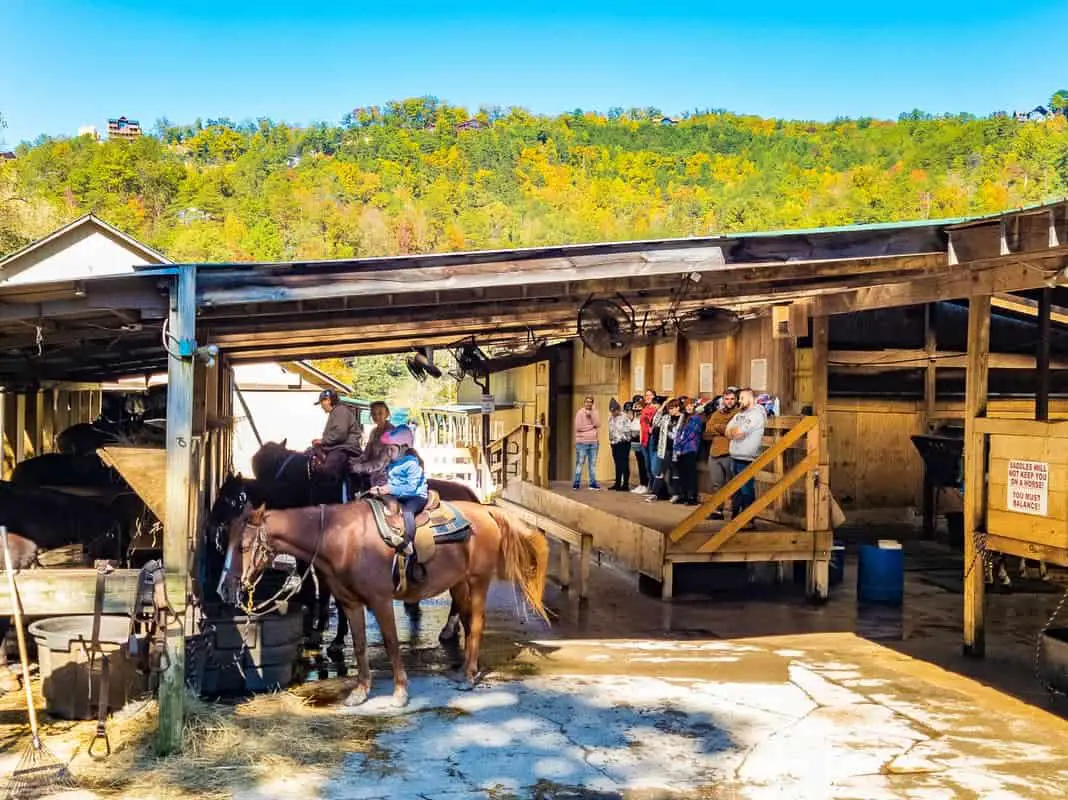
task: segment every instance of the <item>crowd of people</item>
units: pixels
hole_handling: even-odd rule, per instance
[[[713,399],[686,396],[664,397],[650,389],[622,404],[613,398],[610,402],[607,434],[613,457],[615,478],[610,491],[628,491],[643,495],[648,502],[667,502],[695,506],[700,504],[699,489],[713,493],[745,469],[759,455],[767,418],[773,411],[773,398],[750,389],[731,386]],[[588,477],[588,489],[601,490],[595,474],[601,436],[601,421],[592,396],[586,398],[575,419],[576,463],[572,489],[581,490],[584,466]],[[755,482],[749,479],[731,498],[729,514],[736,515],[755,501]],[[637,486],[631,487],[631,463],[636,466]],[[712,517],[724,518],[723,510],[716,510]]]

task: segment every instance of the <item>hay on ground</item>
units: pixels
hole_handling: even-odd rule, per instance
[[[234,789],[304,772],[326,776],[351,754],[372,752],[376,735],[390,720],[339,715],[333,707],[315,707],[292,691],[261,695],[233,705],[206,702],[190,695],[187,699],[183,752],[163,759],[153,752],[157,723],[157,706],[154,700],[135,702],[116,712],[107,726],[114,754],[105,761],[93,761],[86,752],[95,730],[95,722],[49,722],[44,729],[45,739],[60,752],[75,752],[69,767],[79,786],[105,796],[142,797],[162,800],[187,797],[210,798],[232,797]],[[16,737],[9,735],[7,745]]]

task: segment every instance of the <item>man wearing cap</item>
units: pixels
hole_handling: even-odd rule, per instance
[[[328,416],[321,438],[313,440],[313,447],[320,451],[324,457],[322,471],[327,474],[339,478],[344,475],[349,457],[360,457],[362,449],[362,430],[356,413],[347,406],[341,403],[336,392],[331,389],[325,389],[320,394],[316,402]]]

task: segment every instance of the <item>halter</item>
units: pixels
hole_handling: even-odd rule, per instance
[[[254,581],[242,580],[242,588],[249,600],[242,605],[242,610],[251,618],[258,618],[273,612],[279,603],[288,601],[294,596],[311,572],[321,549],[322,542],[325,536],[325,505],[320,504],[319,532],[314,553],[300,581],[287,591],[288,580],[273,596],[260,604],[252,605],[251,601],[256,587],[262,578],[263,570],[261,570]],[[258,563],[255,557],[262,555],[265,564],[273,560],[277,553],[270,543],[266,521],[255,527],[256,536],[249,550],[249,565],[253,566]]]

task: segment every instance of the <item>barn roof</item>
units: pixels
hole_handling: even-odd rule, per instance
[[[195,272],[198,343],[215,344],[235,362],[296,359],[403,351],[414,345],[444,346],[471,335],[486,346],[515,344],[533,333],[552,342],[575,337],[577,311],[590,296],[625,297],[639,319],[710,306],[732,308],[744,314],[757,314],[776,304],[805,303],[812,314],[831,314],[1036,288],[1058,280],[1068,261],[1068,218],[1065,200],[991,216],[813,230],[344,260],[169,265],[141,268],[135,274],[85,280],[0,287],[0,383],[15,384],[57,379],[86,381],[165,368],[162,327],[167,314],[169,287],[179,269]]]

